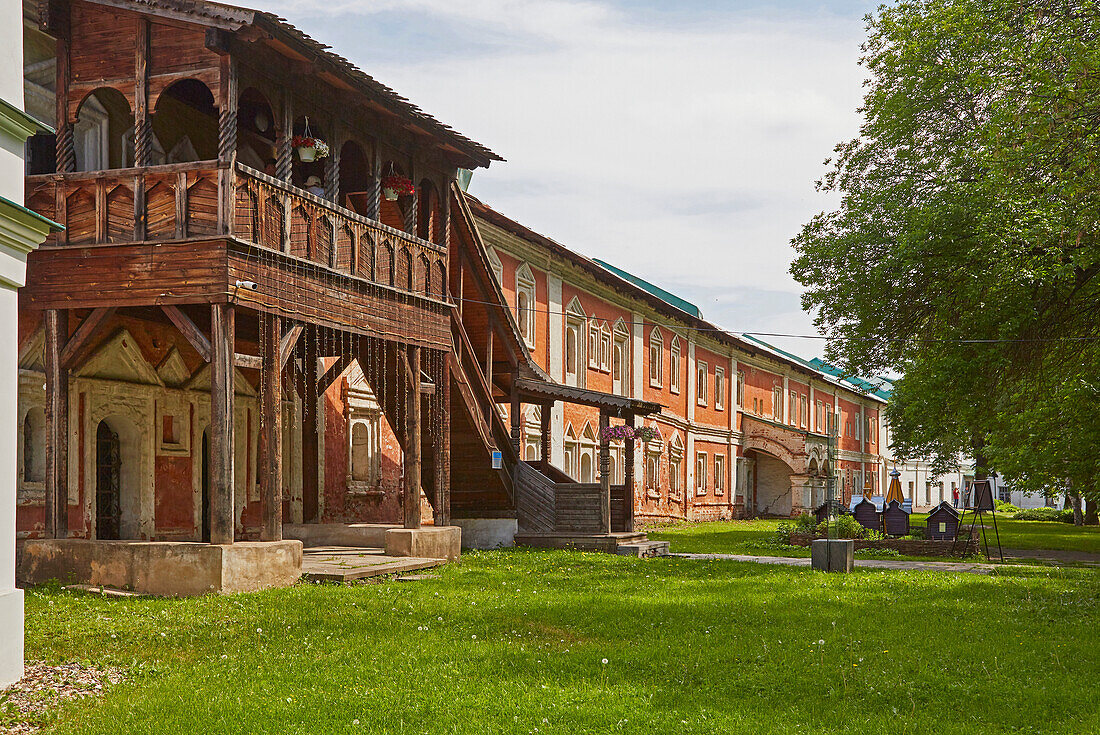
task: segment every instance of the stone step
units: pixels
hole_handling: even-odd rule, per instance
[[[643,541],[621,544],[617,547],[616,553],[620,555],[635,556],[639,558],[665,556],[669,555],[670,544],[666,541],[661,541],[643,540]]]

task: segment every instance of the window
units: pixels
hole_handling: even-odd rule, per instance
[[[583,331],[586,318],[578,300],[574,298],[571,302],[566,312],[565,357],[565,384],[583,388],[585,382],[584,377],[584,371],[580,370],[580,366],[584,364],[584,357],[581,351],[584,345],[583,340]]]
[[[787,407],[788,419],[788,423],[792,426],[797,425],[797,409],[798,405],[797,400],[797,393],[793,391],[789,391],[789,399]]]
[[[725,455],[715,455],[714,460],[714,495],[722,495],[725,489],[725,480],[726,476],[725,463]]]
[[[535,305],[536,301],[535,282],[530,268],[525,264],[516,271],[516,317],[521,336],[526,344],[533,347],[535,339],[536,319]]]
[[[783,411],[783,391],[782,387],[777,386],[773,388],[773,397],[772,416],[775,421],[778,422],[782,421]]]
[[[808,408],[808,397],[804,394],[800,396],[799,423],[801,428],[808,428],[809,415]]]
[[[708,377],[708,367],[707,363],[700,361],[697,365],[696,392],[697,396],[697,403],[702,406],[706,406],[708,403],[707,391]]]
[[[659,454],[648,452],[646,458],[646,489],[656,491],[659,487]]]
[[[599,369],[600,365],[600,334],[599,327],[594,317],[589,320],[588,339],[588,364],[590,368]]]
[[[852,437],[852,422],[849,418],[844,425],[844,436],[848,437]]]
[[[610,373],[612,364],[612,348],[613,340],[611,330],[606,322],[601,326],[600,335],[600,370]]]
[[[697,453],[695,478],[696,482],[696,491],[697,495],[706,495],[707,465],[707,454],[704,452]]]
[[[825,405],[820,400],[814,407],[814,431],[820,434],[825,433]]]
[[[351,492],[367,490],[378,484],[381,478],[381,447],[380,436],[381,430],[380,413],[375,410],[361,410],[352,415],[349,440],[347,489]]]
[[[662,372],[663,362],[663,337],[659,329],[655,327],[651,332],[649,344],[649,361],[650,385],[654,387],[661,387],[663,378]]]
[[[681,345],[678,337],[673,337],[670,350],[670,370],[669,383],[670,391],[677,394],[680,393],[681,367]]]
[[[681,481],[683,466],[683,445],[677,433],[670,442],[669,449],[669,487],[670,497],[679,497],[681,490]]]
[[[578,479],[578,460],[579,448],[575,432],[571,423],[566,428],[564,439],[564,456],[563,469],[568,476],[574,479]]]
[[[623,319],[619,319],[615,326],[612,359],[613,392],[619,395],[626,395],[629,388],[629,344],[630,334]]]
[[[854,437],[857,441],[861,439],[861,423],[858,417],[854,421],[854,426],[855,432]]]
[[[716,367],[715,371],[714,386],[715,409],[719,410],[724,410],[725,376],[724,369]]]
[[[914,481],[908,481],[908,497],[911,501],[915,501],[915,490],[914,485],[915,485]]]
[[[596,432],[591,423],[586,423],[582,431],[580,453],[580,482],[587,483],[593,483],[597,481],[597,443]]]
[[[738,370],[736,376],[736,405],[739,407],[743,407],[744,403],[744,392],[745,372]]]
[[[756,415],[760,415],[761,411],[760,412],[759,398],[754,396],[753,400],[753,404],[752,413]]]

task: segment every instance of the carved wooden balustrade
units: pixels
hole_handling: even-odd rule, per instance
[[[451,349],[449,306],[446,295],[446,249],[383,224],[248,167],[205,161],[103,171],[38,175],[26,177],[27,206],[67,227],[32,255],[24,299],[28,305],[49,308],[216,302],[230,299],[293,318],[382,337],[400,336],[409,343]],[[235,287],[238,281],[256,281],[262,288],[246,294]]]

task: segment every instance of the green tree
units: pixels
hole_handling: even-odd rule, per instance
[[[839,208],[815,216],[792,241],[798,254],[790,270],[805,288],[803,302],[830,341],[829,356],[854,372],[896,371],[902,375],[888,412],[900,456],[929,455],[940,467],[956,462],[960,451],[974,455],[982,473],[987,458],[1019,477],[1069,479],[1063,444],[1100,450],[1094,432],[1067,435],[1068,427],[1042,444],[1050,451],[1013,454],[998,423],[1029,408],[1028,402],[1045,395],[1055,416],[1065,402],[1080,399],[1081,369],[1096,377],[1100,303],[1100,14],[1095,3],[1021,0],[911,0],[868,15],[862,62],[869,74],[859,137],[839,145],[819,188],[841,194]],[[1090,492],[1100,478],[1095,469],[1080,489]]]

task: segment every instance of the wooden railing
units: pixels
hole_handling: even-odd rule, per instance
[[[47,245],[78,246],[206,239],[227,236],[393,288],[445,300],[446,249],[366,217],[238,163],[232,172],[227,163],[204,161],[146,167],[30,176],[26,178],[26,203],[30,208],[66,226],[64,231],[51,237]]]
[[[517,464],[516,479],[516,508],[521,530],[532,533],[603,534],[601,514],[601,485],[597,483],[557,482],[542,471],[542,463],[530,463],[522,461]],[[624,485],[611,485],[612,531],[622,531],[625,527],[625,508],[626,489]]]

